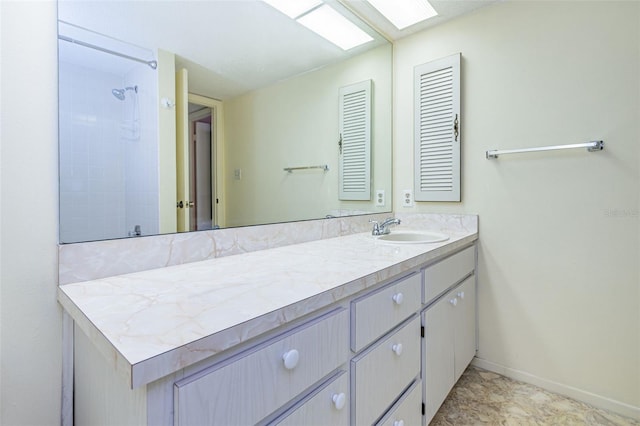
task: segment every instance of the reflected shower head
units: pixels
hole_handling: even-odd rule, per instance
[[[124,100],[125,98],[125,93],[124,95],[125,90],[123,89],[112,89],[112,93],[116,98],[120,100]]]
[[[136,94],[138,91],[138,87],[136,86],[132,86],[134,87],[127,87],[123,89],[112,89],[112,94],[118,99],[122,101],[125,99],[125,91],[126,91],[130,90],[135,92]]]

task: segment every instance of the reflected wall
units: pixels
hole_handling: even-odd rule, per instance
[[[371,79],[373,84],[372,109],[372,188],[385,190],[387,194],[391,193],[391,170],[390,163],[391,121],[385,118],[391,116],[391,74],[388,64],[392,46],[386,45],[369,51],[346,61],[238,97],[225,102],[225,162],[228,166],[225,190],[227,226],[240,226],[261,223],[302,220],[314,217],[337,216],[388,211],[391,205],[376,206],[373,198],[369,201],[340,201],[338,175],[339,147],[339,121],[338,96],[340,87]],[[327,164],[329,171],[318,169],[285,172],[284,167],[304,167]]]

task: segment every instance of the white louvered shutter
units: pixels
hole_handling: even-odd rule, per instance
[[[461,140],[460,125],[460,53],[415,67],[415,84],[415,165],[414,196],[416,201],[460,201],[460,144]]]
[[[340,88],[339,95],[340,102],[339,109],[339,130],[340,134],[339,181],[340,187],[339,196],[340,200],[371,200],[370,184],[371,168],[370,164],[371,154],[371,94],[372,84],[371,79],[363,82],[354,84]]]

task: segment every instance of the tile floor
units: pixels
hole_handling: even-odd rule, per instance
[[[466,371],[451,392],[430,424],[432,426],[499,425],[585,425],[640,426],[640,422],[605,411],[557,394],[552,393],[535,386],[512,380],[503,376],[471,366]]]

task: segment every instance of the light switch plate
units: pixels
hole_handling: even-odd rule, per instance
[[[237,180],[241,180],[242,176],[242,170],[240,169],[235,169],[234,172],[234,179]]]
[[[413,207],[414,205],[413,191],[409,189],[406,189],[402,191],[402,206],[405,207]]]
[[[375,191],[375,206],[381,206],[381,207],[385,206],[385,191],[380,189],[379,189]]]

